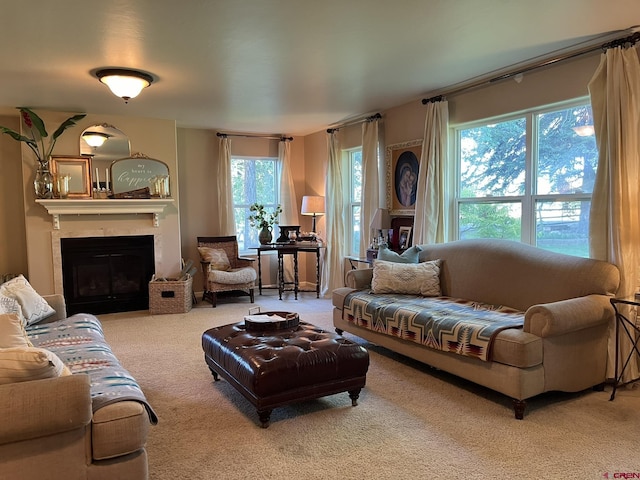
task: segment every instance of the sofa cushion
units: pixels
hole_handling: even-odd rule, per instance
[[[6,282],[0,286],[0,297],[7,297],[18,302],[20,308],[20,312],[25,326],[34,324],[55,314],[55,310],[34,290],[23,275],[20,275]]]
[[[5,384],[49,378],[57,377],[71,374],[65,366],[58,356],[51,352],[45,349],[33,347],[14,347],[0,349],[0,384]]]
[[[135,452],[144,448],[150,426],[149,417],[142,404],[131,401],[123,401],[109,405],[109,408],[103,408],[94,412],[92,422],[92,444],[93,458],[97,460],[103,460]]]
[[[7,314],[0,314],[0,348],[21,347],[31,347],[33,346],[28,338],[21,319],[16,313],[9,313]]]
[[[224,250],[207,247],[197,247],[200,254],[202,261],[209,262],[209,270],[216,270],[227,271],[231,269],[230,262],[226,253]]]
[[[410,263],[414,264],[419,262],[419,254],[422,249],[418,246],[413,246],[407,249],[400,254],[391,250],[387,247],[383,245],[379,248],[378,252],[377,259],[385,261],[400,263]]]
[[[385,293],[391,293],[410,294],[426,296],[438,296],[441,294],[439,277],[440,271],[440,260],[435,260],[414,264],[407,264],[375,260],[373,265],[372,292],[376,294]]]
[[[542,364],[543,358],[543,339],[537,336],[519,329],[507,329],[502,331],[495,337],[492,349],[492,361],[520,368],[527,368]]]

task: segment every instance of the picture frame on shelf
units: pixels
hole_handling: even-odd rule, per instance
[[[387,205],[390,210],[390,215],[413,215],[415,210],[418,177],[420,160],[422,148],[422,139],[409,141],[386,146],[386,189]]]
[[[91,178],[91,157],[85,156],[52,156],[50,162],[51,173],[54,177],[54,183],[58,177],[69,175],[68,184],[68,192],[65,198],[76,199],[86,199],[92,197]],[[57,192],[59,190],[53,189]]]
[[[399,227],[399,249],[404,250],[411,246],[411,235],[412,227],[407,226]]]

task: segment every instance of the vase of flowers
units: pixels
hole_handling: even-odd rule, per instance
[[[8,135],[18,141],[23,142],[34,152],[38,164],[36,170],[36,175],[34,181],[34,186],[36,198],[42,199],[53,198],[53,178],[49,169],[49,161],[58,137],[68,128],[75,125],[78,121],[84,118],[87,114],[78,114],[71,117],[64,121],[55,131],[46,145],[45,140],[49,135],[42,120],[36,113],[29,109],[24,107],[19,107],[21,118],[30,136],[24,135],[6,127],[0,126],[0,132]]]
[[[252,212],[248,218],[249,223],[252,227],[256,227],[260,228],[259,237],[260,244],[265,245],[271,243],[273,237],[272,234],[272,229],[274,224],[278,224],[278,217],[282,210],[281,205],[277,205],[273,212],[269,214],[263,204],[255,203],[250,206],[249,210]]]

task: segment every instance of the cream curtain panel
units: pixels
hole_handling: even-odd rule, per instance
[[[589,85],[599,157],[598,169],[592,199],[590,218],[590,256],[594,258],[608,261],[618,266],[621,274],[620,296],[631,296],[636,291],[640,272],[638,250],[640,243],[640,194],[639,190],[640,174],[640,66],[637,49],[617,47],[608,50],[603,54],[599,65]],[[614,378],[615,352],[615,326],[611,324],[609,344],[608,378]],[[633,355],[623,378],[624,383],[639,377],[637,356]],[[623,363],[626,359],[632,346],[625,333],[621,330],[619,337],[621,351],[619,357]],[[629,309],[626,314],[634,315]]]
[[[219,235],[236,235],[236,231],[233,210],[233,196],[231,174],[231,140],[225,136],[219,137],[219,153],[217,173],[218,195],[218,203],[219,211],[217,217]]]
[[[291,163],[291,146],[289,141],[282,139],[279,143],[279,161],[281,174],[279,196],[282,212],[279,219],[280,225],[299,225],[298,207],[297,205],[295,187],[293,179]],[[285,281],[291,281],[293,278],[293,262],[291,256],[283,256],[284,262],[284,273]],[[278,231],[273,231],[274,240],[279,237],[279,229],[274,229]]]
[[[345,237],[345,231],[343,222],[345,205],[345,192],[343,176],[343,165],[342,165],[338,132],[334,132],[327,135],[328,149],[327,178],[325,195],[326,199],[326,214],[325,218],[327,234],[326,243],[326,251],[325,274],[322,278],[322,286],[321,290],[323,297],[334,289],[344,286],[344,277]]]
[[[370,119],[362,124],[362,191],[360,217],[360,240],[359,253],[360,257],[364,257],[371,242],[371,230],[370,225],[374,215],[380,203],[379,166],[379,123],[377,118]]]
[[[444,101],[428,102],[425,122],[421,157],[418,177],[413,237],[413,245],[444,242],[445,234],[444,170],[446,166],[447,157],[448,127],[448,102]]]

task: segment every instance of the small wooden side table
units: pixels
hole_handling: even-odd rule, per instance
[[[615,361],[615,375],[613,388],[610,401],[614,400],[617,388],[621,381],[625,370],[627,367],[634,352],[640,356],[640,351],[638,347],[640,340],[640,326],[628,319],[624,314],[619,311],[618,307],[624,305],[640,307],[640,298],[633,297],[619,298],[611,298],[610,301],[615,311],[616,325],[615,332],[616,338]],[[632,347],[620,371],[619,370],[620,327],[623,328],[627,336],[632,343]]]

